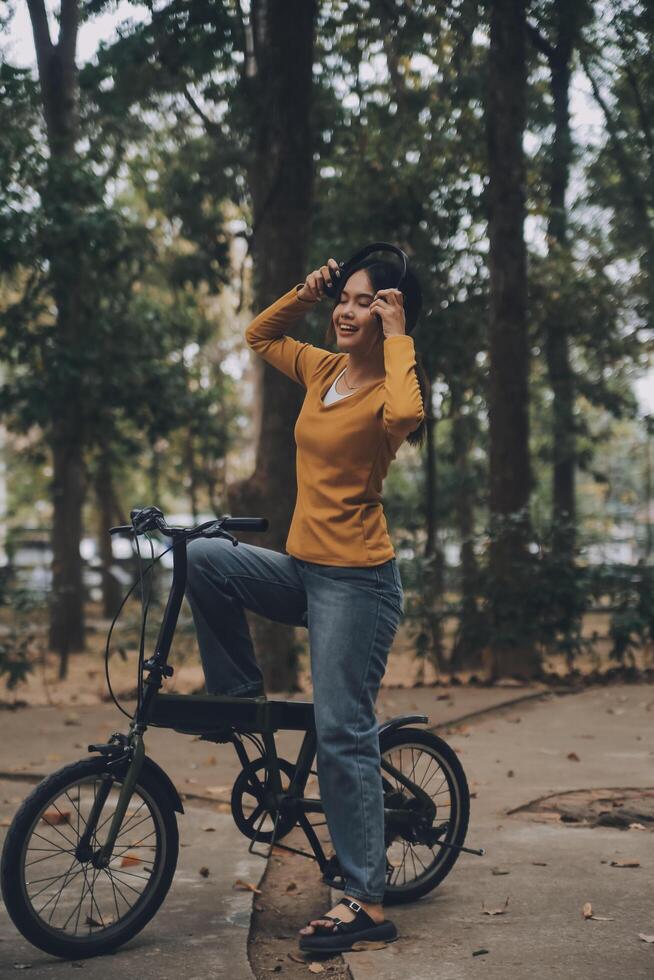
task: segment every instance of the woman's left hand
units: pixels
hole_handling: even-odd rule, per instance
[[[398,289],[392,288],[378,290],[368,309],[371,314],[379,317],[385,337],[396,335],[405,335],[406,320],[403,305],[403,293]]]

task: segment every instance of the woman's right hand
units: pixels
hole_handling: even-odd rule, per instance
[[[318,301],[323,299],[326,294],[324,288],[326,283],[331,285],[331,270],[337,271],[339,267],[338,263],[335,259],[330,258],[327,264],[308,274],[304,284],[297,294],[299,298],[309,301]]]

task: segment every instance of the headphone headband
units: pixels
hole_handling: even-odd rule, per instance
[[[373,242],[354,253],[346,262],[339,262],[339,272],[332,272],[332,285],[325,284],[324,291],[327,296],[335,298],[339,295],[342,285],[357,264],[370,254],[379,251],[389,251],[398,255],[402,262],[402,267],[397,284],[394,288],[399,288],[406,276],[408,264],[408,256],[402,249],[390,243],[384,242]]]

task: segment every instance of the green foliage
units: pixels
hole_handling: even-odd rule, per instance
[[[596,600],[607,597],[611,615],[609,633],[612,644],[609,656],[622,665],[636,666],[635,651],[646,644],[654,642],[654,567],[645,565],[643,561],[639,561],[636,567],[628,565],[605,565],[593,570],[589,578],[589,591]]]
[[[0,677],[4,677],[7,688],[12,691],[27,678],[34,665],[33,659],[34,645],[37,640],[37,632],[34,626],[34,611],[41,603],[40,598],[35,597],[27,590],[12,586],[7,574],[3,574],[0,584],[0,607],[9,607],[12,613],[7,626],[3,626],[0,636]]]

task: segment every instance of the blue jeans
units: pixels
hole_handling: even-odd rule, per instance
[[[208,693],[250,696],[263,693],[263,677],[255,657],[244,608],[276,622],[308,628],[317,738],[317,768],[321,796],[333,846],[345,878],[345,894],[374,904],[383,901],[386,867],[381,771],[375,703],[392,643],[403,616],[403,591],[395,557],[378,566],[360,567],[321,565],[241,542],[236,546],[222,538],[193,540],[188,546],[188,573],[186,593],[194,618]]]

